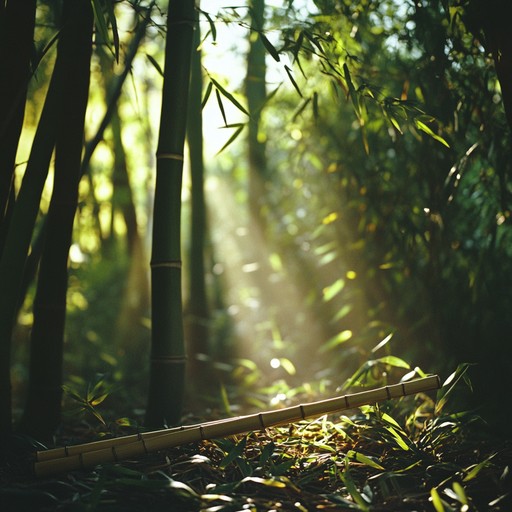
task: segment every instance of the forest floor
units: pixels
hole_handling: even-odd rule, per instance
[[[363,407],[350,416],[331,416],[218,440],[196,442],[153,453],[117,464],[104,464],[89,471],[75,470],[49,477],[36,478],[31,471],[33,459],[30,443],[21,437],[14,438],[3,448],[0,469],[0,511],[209,511],[310,511],[314,510],[407,511],[512,511],[512,442],[490,436],[480,418],[467,414],[435,413],[432,399],[423,395],[374,406]],[[70,444],[98,439],[98,430],[82,423],[69,425],[58,444]]]

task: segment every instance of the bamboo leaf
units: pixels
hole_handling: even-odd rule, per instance
[[[92,406],[96,406],[100,404],[108,397],[109,393],[105,393],[101,395],[92,399],[90,402],[90,403]]]
[[[437,512],[445,512],[445,508],[443,503],[436,488],[432,488],[430,492],[431,498],[432,503],[436,511]]]
[[[342,291],[345,285],[345,281],[343,278],[339,278],[332,284],[324,288],[322,292],[324,302],[327,302],[331,300]]]
[[[434,139],[441,143],[448,148],[450,147],[446,140],[440,136],[434,133],[431,128],[429,128],[426,124],[421,121],[417,119],[415,121],[416,126],[425,133]]]
[[[249,116],[248,112],[232,94],[219,84],[214,78],[210,77],[210,79],[215,86],[217,90],[221,92],[232,104],[245,114]]]
[[[455,493],[457,497],[458,501],[464,505],[468,506],[468,499],[465,491],[462,485],[458,482],[454,482],[452,486]]]
[[[221,469],[225,469],[229,464],[235,461],[238,457],[242,456],[246,446],[247,440],[245,436],[230,450],[221,462],[219,466]]]
[[[292,84],[297,92],[302,99],[303,95],[300,89],[293,76],[292,71],[286,64],[284,67],[284,68]]]
[[[373,353],[377,352],[379,350],[389,343],[388,342],[391,340],[392,336],[393,338],[393,333],[391,333],[388,335],[377,344],[371,351]]]
[[[218,89],[216,89],[215,92],[217,101],[219,108],[220,111],[224,121],[224,123],[227,127],[227,120],[225,111],[224,107],[220,93]]]
[[[259,32],[259,35],[260,39],[265,47],[269,53],[274,59],[276,62],[280,62],[280,57],[278,52],[276,49],[268,39],[263,33],[264,32]]]
[[[367,503],[364,499],[362,495],[357,488],[355,483],[352,478],[348,469],[348,459],[346,460],[347,468],[345,471],[341,473],[341,478],[354,502],[359,506],[360,510],[367,512],[370,510]]]
[[[100,0],[92,0],[92,3],[96,25],[99,32],[103,41],[107,42],[109,38],[108,35],[108,30]]]
[[[212,33],[212,38],[214,42],[216,41],[217,33],[215,24],[212,19],[208,12],[198,9],[199,12],[203,15],[204,15],[208,22],[210,27],[211,35]]]
[[[406,443],[404,439],[393,427],[389,426],[384,428],[391,433],[396,442],[401,449],[405,451],[409,451],[410,450],[410,446]]]
[[[380,470],[384,470],[384,468],[379,464],[373,460],[371,458],[364,455],[359,452],[353,450],[349,450],[346,455],[350,459],[354,460],[372,468]]]
[[[213,83],[210,81],[207,86],[206,89],[204,96],[201,103],[201,109],[205,109],[204,108],[211,94],[213,87]]]
[[[388,115],[388,119],[389,119],[391,123],[400,134],[403,134],[403,132],[398,122],[394,116]]]
[[[358,118],[360,119],[361,117],[360,105],[357,99],[356,90],[351,77],[350,71],[346,63],[344,63],[343,68],[345,81],[347,85],[350,97]]]
[[[260,465],[263,466],[270,458],[274,451],[276,446],[274,442],[271,441],[265,445],[261,453],[259,461]]]
[[[249,482],[256,483],[263,486],[279,488],[285,488],[286,484],[277,479],[273,478],[265,478],[249,476],[250,477],[245,477],[242,481],[242,483]]]
[[[224,145],[217,153],[218,154],[219,154],[225,150],[229,145],[235,141],[243,130],[245,126],[245,124],[241,124]],[[228,127],[230,126],[225,126]]]
[[[119,62],[119,55],[120,43],[117,22],[114,10],[113,1],[111,0],[106,0],[107,16],[110,23],[112,27],[113,40],[114,46],[114,53],[116,62]]]
[[[385,356],[378,359],[377,360],[379,363],[388,365],[399,368],[410,369],[410,365],[402,359],[395,356],[389,355],[390,356]]]
[[[496,453],[495,453],[483,461],[477,464],[472,465],[465,469],[466,475],[463,479],[463,482],[468,482],[472,480],[477,477],[481,470],[491,465],[491,460],[495,457]]]
[[[291,467],[293,467],[296,462],[296,458],[291,458],[279,464],[277,464],[272,466],[272,473],[276,476],[281,476],[285,474],[289,471]]]
[[[163,70],[157,61],[151,55],[147,54],[146,55],[146,56],[151,63],[155,68],[160,75],[161,77],[162,75],[163,78],[164,74]]]
[[[450,395],[451,395],[461,379],[466,379],[466,374],[469,369],[471,365],[468,363],[464,363],[459,365],[455,371],[446,379],[438,393],[437,400],[435,408],[435,414],[438,415],[442,410],[446,404]],[[468,385],[471,384],[467,381]]]
[[[351,330],[344,330],[339,333],[333,337],[328,340],[325,344],[321,346],[320,351],[323,353],[334,348],[339,345],[344,343],[352,338],[353,334]]]
[[[310,102],[311,100],[311,98],[307,98],[301,103],[295,112],[292,117],[292,121],[295,121],[298,116],[302,113]]]

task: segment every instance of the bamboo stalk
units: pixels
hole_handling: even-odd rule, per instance
[[[73,470],[91,468],[99,464],[119,461],[188,443],[240,434],[302,420],[382,401],[437,389],[440,387],[439,376],[433,375],[428,377],[366,391],[280,409],[199,424],[149,432],[72,446],[67,446],[35,453],[34,473],[40,477]]]

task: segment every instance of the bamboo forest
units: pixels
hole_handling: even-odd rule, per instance
[[[507,0],[25,0],[0,0],[0,511],[386,511],[511,511],[512,507],[512,47]]]

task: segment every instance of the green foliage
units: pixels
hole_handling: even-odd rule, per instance
[[[106,425],[104,418],[98,410],[98,406],[101,405],[110,393],[110,386],[103,375],[98,375],[95,381],[87,383],[84,390],[79,390],[76,384],[63,385],[63,389],[66,395],[78,405],[75,410],[69,412],[73,414],[78,414],[85,412],[92,414],[102,425]],[[74,379],[80,381],[82,379]]]
[[[436,412],[436,402],[431,395],[420,395],[389,401],[379,406],[366,406],[348,416],[321,417],[317,420],[278,427],[262,432],[179,447],[122,464],[109,464],[88,472],[76,472],[70,480],[41,480],[34,483],[3,486],[2,499],[10,490],[9,499],[20,500],[26,486],[39,494],[50,491],[62,506],[73,503],[99,510],[136,510],[142,506],[156,508],[171,507],[175,510],[201,510],[213,507],[217,510],[269,510],[278,506],[284,510],[313,510],[317,508],[331,508],[345,510],[448,510],[506,510],[510,503],[510,446],[488,440],[469,427],[468,419],[456,413]],[[90,398],[103,396],[99,382],[89,389]],[[451,380],[461,387],[461,370],[457,370]],[[440,391],[441,396],[450,388],[449,382]]]

